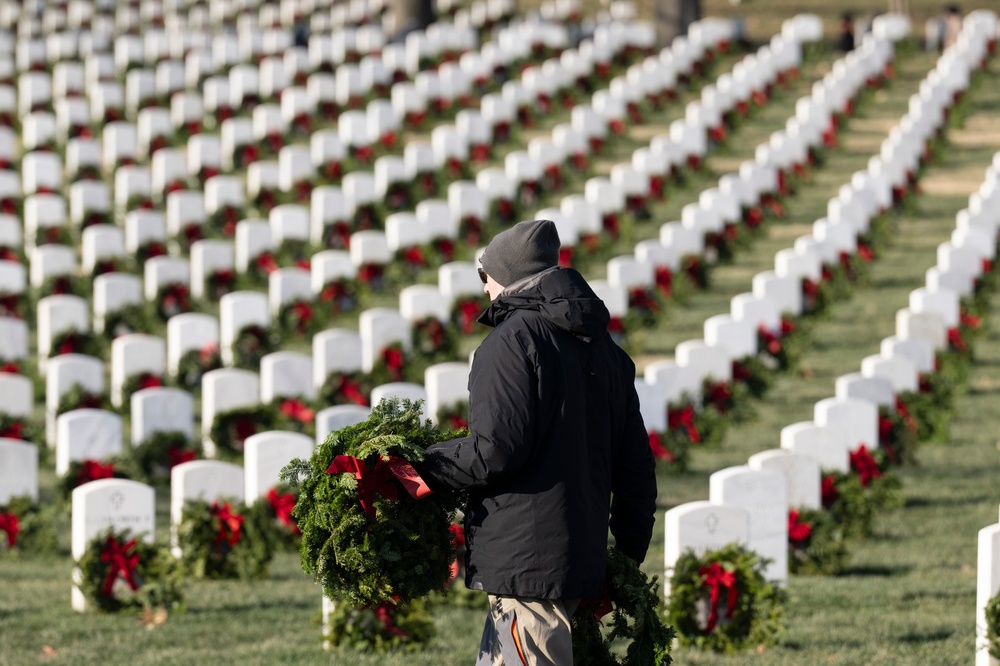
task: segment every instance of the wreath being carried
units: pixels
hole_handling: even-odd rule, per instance
[[[450,438],[451,433],[437,430],[428,422],[421,423],[421,402],[393,399],[380,401],[366,421],[331,433],[308,461],[294,460],[282,471],[282,480],[300,489],[299,498],[292,515],[302,532],[301,558],[304,571],[313,575],[328,597],[358,606],[374,607],[384,602],[405,603],[445,588],[449,581],[454,551],[449,527],[458,504],[457,496],[432,494],[409,463],[422,460],[424,448]]]
[[[658,582],[655,576],[651,581],[628,556],[611,547],[608,551],[606,574],[607,593],[603,599],[591,599],[582,601],[572,619],[574,663],[580,666],[666,666],[672,663],[670,651],[675,635],[674,629],[663,624]],[[629,644],[622,659],[612,654],[611,645],[616,639],[628,640]],[[600,628],[607,613],[611,615],[610,627],[603,637]]]

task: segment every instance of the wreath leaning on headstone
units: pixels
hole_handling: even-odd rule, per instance
[[[739,545],[734,543],[698,556],[689,550],[677,559],[670,585],[670,596],[667,607],[667,619],[677,630],[681,644],[729,654],[762,645],[773,645],[784,631],[784,604],[788,594],[764,578],[765,558]]]
[[[173,557],[166,546],[156,543],[148,543],[132,535],[129,530],[119,531],[110,529],[93,538],[79,562],[81,576],[79,587],[90,602],[102,611],[115,612],[130,608],[176,608],[183,604],[183,575],[179,561]]]
[[[357,607],[346,603],[336,603],[333,611],[327,620],[326,639],[332,647],[348,647],[365,652],[382,653],[395,650],[416,651],[434,636],[434,623],[422,600],[417,599],[407,603],[396,603],[388,601],[372,606]]]
[[[991,656],[1000,660],[1000,591],[989,600],[985,609],[986,629],[986,636],[988,643],[988,651]]]
[[[388,601],[405,603],[445,588],[449,581],[454,552],[450,527],[459,499],[451,494],[431,494],[410,464],[422,460],[425,447],[450,438],[453,433],[435,429],[429,421],[421,424],[421,402],[393,399],[376,404],[367,420],[331,433],[307,461],[295,459],[282,471],[282,480],[299,488],[299,499],[292,513],[302,531],[301,558],[304,571],[314,577],[329,598],[359,606],[375,606]]]
[[[58,546],[55,525],[56,509],[54,505],[36,506],[28,496],[16,496],[9,499],[6,504],[0,505],[0,556],[7,554],[33,554],[54,552]]]
[[[197,578],[239,578],[245,580],[266,577],[275,548],[270,527],[263,519],[262,513],[253,511],[239,502],[189,500],[185,504],[177,531],[177,536],[182,552],[181,560],[185,571]]]
[[[632,559],[617,549],[608,548],[606,578],[607,593],[603,599],[582,601],[572,619],[574,663],[578,666],[666,666],[672,663],[670,649],[676,633],[672,627],[663,624],[658,581],[656,577],[649,580]],[[612,653],[611,646],[617,640],[625,640],[629,642],[624,655],[620,658]],[[602,618],[611,613],[610,627],[602,637]]]

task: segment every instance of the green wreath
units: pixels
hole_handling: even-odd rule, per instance
[[[190,391],[200,386],[203,375],[212,370],[223,368],[220,352],[216,345],[210,345],[203,349],[193,349],[183,354],[179,360],[176,381],[178,386]]]
[[[80,590],[98,609],[108,612],[117,612],[127,609],[178,608],[183,606],[183,575],[180,564],[165,545],[145,542],[132,536],[131,531],[110,529],[91,540],[79,563],[81,574]]]
[[[243,580],[258,579],[266,576],[276,547],[270,536],[270,530],[260,514],[250,510],[240,502],[190,500],[185,503],[177,530],[178,543],[183,544],[181,560],[185,572],[196,578],[238,578]]]
[[[59,548],[55,527],[56,509],[55,505],[44,506],[35,506],[29,496],[11,497],[5,505],[0,505],[0,556],[26,554],[53,553]]]
[[[368,406],[370,393],[375,384],[370,381],[369,376],[361,372],[344,373],[334,371],[329,374],[320,391],[321,399],[331,405],[353,404],[363,406]]]
[[[103,345],[101,340],[89,332],[76,331],[71,329],[60,333],[54,336],[50,342],[49,358],[65,354],[81,354],[98,358],[103,358]]]
[[[84,388],[81,384],[77,383],[72,386],[60,398],[56,411],[57,416],[67,412],[79,409],[92,409],[111,410],[110,399],[106,393],[94,393]]]
[[[278,316],[279,327],[285,336],[292,338],[297,337],[302,338],[313,335],[325,328],[325,318],[321,316],[323,312],[322,308],[317,308],[315,303],[304,299],[297,299],[282,306]]]
[[[766,361],[760,356],[748,356],[733,362],[733,385],[739,384],[743,386],[752,398],[762,399],[774,381],[775,370],[769,367]]]
[[[131,408],[131,396],[138,391],[150,388],[158,388],[163,387],[165,383],[162,377],[153,373],[147,372],[141,372],[129,376],[125,380],[121,389],[122,401],[122,405],[120,411],[125,414],[130,414]]]
[[[172,431],[168,432],[157,432],[149,436],[128,452],[137,469],[137,476],[150,483],[169,481],[171,468],[178,464],[199,458],[202,454],[200,443],[189,439],[183,432]]]
[[[279,341],[278,336],[259,325],[250,325],[240,330],[232,344],[234,367],[254,370],[258,370],[262,357],[275,351]]]
[[[122,479],[132,479],[127,462],[114,458],[104,460],[85,459],[70,462],[67,472],[58,479],[57,490],[58,496],[63,499],[70,499],[73,490],[79,486],[92,481],[109,478]]]
[[[74,295],[85,298],[90,294],[91,290],[89,283],[84,277],[78,275],[66,274],[61,275],[52,275],[46,278],[38,289],[37,292],[36,300],[51,295]]]
[[[332,647],[353,649],[361,652],[384,653],[399,650],[410,652],[419,651],[435,634],[434,623],[427,611],[424,602],[420,599],[405,603],[383,602],[373,606],[354,606],[342,601],[337,601],[327,621],[326,639]]]
[[[690,454],[692,442],[688,433],[683,429],[668,429],[663,432],[649,432],[649,444],[658,468],[662,468],[671,473],[681,473],[687,470],[690,462]]]
[[[990,656],[1000,659],[1000,591],[989,600],[985,609],[986,627],[986,636],[988,643],[988,649]]]
[[[308,461],[294,460],[282,471],[282,480],[300,488],[299,500],[292,514],[302,531],[301,561],[305,572],[312,575],[330,599],[342,599],[355,606],[373,606],[395,599],[404,603],[442,589],[448,584],[454,551],[449,529],[459,501],[458,496],[434,494],[415,502],[398,484],[393,465],[421,461],[425,447],[452,436],[421,421],[422,402],[393,399],[378,403],[367,420],[331,433]]]
[[[787,599],[787,593],[764,578],[764,570],[768,560],[742,546],[734,543],[698,556],[690,550],[681,555],[675,564],[667,607],[667,619],[677,630],[681,644],[729,654],[776,643],[784,631],[784,605]],[[729,577],[731,588],[721,589],[715,605],[717,620],[712,627],[712,576]],[[708,614],[707,621],[700,616],[699,608]]]
[[[136,333],[150,333],[156,330],[157,326],[146,304],[140,303],[133,303],[124,306],[113,312],[107,313],[104,320],[104,333],[106,337],[113,339],[125,334]]]
[[[666,666],[672,663],[671,646],[676,634],[674,629],[663,624],[660,593],[657,577],[649,579],[631,558],[615,548],[608,548],[606,573],[607,597],[602,600],[583,600],[572,618],[574,664],[581,666]],[[624,655],[620,658],[612,653],[612,644],[619,639],[629,643]],[[602,615],[611,612],[610,627],[602,637]]]
[[[804,509],[789,511],[789,549],[788,560],[790,574],[804,574],[833,575],[839,573],[846,565],[849,558],[844,527],[836,521],[830,511]]]
[[[312,436],[315,431],[315,416],[316,412],[311,401],[307,402],[301,397],[279,397],[275,398],[269,406],[269,410],[275,415],[276,421],[273,429],[302,433]]]
[[[281,549],[298,552],[301,542],[301,531],[292,515],[292,511],[298,499],[298,492],[288,484],[280,483],[255,501],[248,511],[255,514],[254,520],[266,530],[269,540]]]
[[[412,325],[413,352],[434,363],[450,361],[456,358],[458,345],[453,327],[432,316],[416,321]]]
[[[216,457],[225,460],[241,462],[243,454],[245,440],[252,435],[274,429],[277,422],[277,416],[269,406],[255,405],[250,407],[234,409],[216,415],[210,430],[210,438],[216,448]]]
[[[48,452],[48,447],[42,445],[45,440],[43,427],[29,417],[16,417],[8,414],[0,413],[0,438],[18,439],[38,445],[40,455],[44,458]]]
[[[823,505],[848,538],[866,538],[871,536],[874,516],[877,511],[895,508],[901,505],[902,501],[900,496],[901,482],[889,469],[881,469],[878,478],[868,479],[866,484],[856,472],[828,472],[823,475],[821,490]]]
[[[375,363],[372,371],[369,375],[369,381],[373,387],[394,382],[405,382],[414,371],[409,354],[406,353],[400,343],[392,343],[384,348]]]

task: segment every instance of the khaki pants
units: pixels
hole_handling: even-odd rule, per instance
[[[490,611],[487,617],[476,666],[573,666],[571,619],[580,600],[554,600],[489,595]]]

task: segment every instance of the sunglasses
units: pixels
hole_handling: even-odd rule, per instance
[[[485,271],[482,267],[478,267],[480,268],[477,268],[478,274],[483,284],[487,284],[487,275]]]

